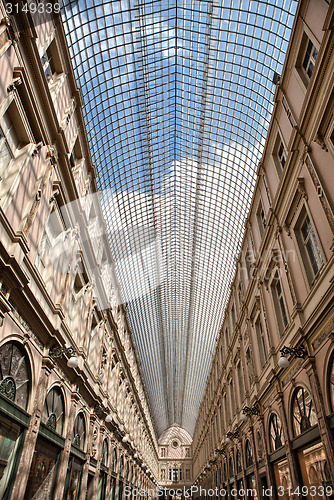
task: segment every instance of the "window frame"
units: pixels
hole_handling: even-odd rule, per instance
[[[303,201],[300,205],[299,209],[296,214],[292,223],[292,234],[297,252],[298,257],[306,285],[310,289],[318,279],[326,263],[326,259],[322,244],[311,214],[305,201]],[[310,257],[308,251],[305,247],[302,237],[301,230],[303,222],[308,216],[321,256],[322,264],[315,275],[314,273]]]
[[[302,35],[297,58],[296,65],[297,72],[303,83],[305,88],[307,88],[312,78],[318,57],[319,49],[319,43],[317,42],[309,31],[304,30]],[[305,61],[307,56],[309,47],[312,49],[307,62],[305,66]],[[310,62],[313,66],[313,68],[310,75],[309,72]],[[314,49],[316,51],[316,55],[314,59]],[[312,47],[309,46],[311,43]]]

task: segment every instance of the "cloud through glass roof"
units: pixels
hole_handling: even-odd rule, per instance
[[[256,168],[261,156],[273,106],[273,74],[281,72],[297,4],[295,0],[141,0],[103,1],[78,0],[68,2],[63,11],[65,28],[78,83],[83,92],[85,117],[93,158],[97,168],[99,189],[109,192],[102,200],[118,276],[127,308],[158,433],[176,422],[192,434],[203,395],[233,271],[254,184]]]

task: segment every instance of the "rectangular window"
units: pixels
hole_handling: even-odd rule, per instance
[[[240,361],[237,366],[238,382],[239,386],[240,402],[241,404],[244,398],[244,384],[242,372],[241,363]]]
[[[310,220],[307,214],[302,225],[301,230],[302,237],[304,246],[309,259],[310,264],[313,271],[314,275],[316,275],[322,267],[323,261],[317,240]]]
[[[266,227],[266,221],[265,214],[261,200],[260,200],[256,214],[257,216],[258,225],[261,236],[262,237]]]
[[[271,286],[274,304],[280,333],[284,331],[288,324],[288,317],[287,312],[282,285],[279,277],[277,273],[276,273],[272,282]]]
[[[50,45],[41,58],[41,60],[43,68],[47,81],[50,81],[56,73],[56,70],[52,54],[52,49]]]
[[[314,68],[318,53],[318,51],[313,44],[311,40],[309,40],[307,46],[306,51],[304,57],[302,66],[309,79],[311,78]]]
[[[19,146],[19,140],[16,133],[13,122],[14,121],[11,115],[11,111],[14,105],[10,105],[8,109],[1,119],[0,122],[0,175],[2,178],[10,162],[15,156],[16,151]]]
[[[306,211],[305,207],[304,207],[295,227],[297,241],[301,254],[302,260],[307,276],[309,283],[312,283],[314,279],[318,276],[323,266],[324,262],[316,233],[309,216]]]
[[[186,469],[186,480],[190,480],[190,469]]]
[[[261,366],[262,368],[265,364],[267,359],[267,352],[266,341],[264,332],[261,320],[259,315],[258,318],[255,324],[256,333],[257,337],[257,342],[259,351],[260,363],[261,361]]]

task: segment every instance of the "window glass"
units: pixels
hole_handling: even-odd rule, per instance
[[[307,447],[298,453],[298,457],[303,481],[304,486],[307,486],[306,490],[308,494],[303,497],[309,500],[316,498],[317,499],[333,499],[334,495],[334,486],[331,480],[328,463],[322,443],[317,443]]]
[[[303,62],[303,67],[308,77],[311,78],[314,68],[315,63],[318,53],[318,51],[310,40],[308,42],[306,51]]]
[[[329,367],[329,375],[328,379],[329,389],[329,395],[331,407],[332,412],[334,412],[334,352],[331,357],[331,359]]]
[[[282,427],[280,419],[276,413],[274,413],[270,416],[269,425],[269,429],[270,443],[271,451],[275,451],[283,445],[282,440]]]
[[[280,492],[280,498],[286,500],[293,497],[293,490],[291,478],[288,463],[286,457],[284,459],[274,464],[274,471],[276,482],[276,486]]]
[[[21,433],[21,428],[1,415],[0,420],[0,498],[2,499],[11,483],[10,483],[15,472],[15,460],[18,454],[19,442],[20,442],[19,437]]]
[[[293,425],[295,437],[301,434],[317,423],[317,420],[314,408],[313,402],[308,391],[302,387],[298,387],[294,392],[292,408]]]
[[[63,396],[61,390],[57,387],[50,390],[46,397],[42,413],[41,419],[44,424],[53,431],[59,433],[57,434],[62,434],[63,430],[64,419],[65,415],[64,402]]]
[[[310,220],[309,216],[307,215],[302,225],[301,230],[302,235],[303,239],[303,244],[306,250],[314,275],[316,275],[322,266],[323,262],[322,256],[319,247],[315,233]]]
[[[0,346],[0,394],[24,409],[26,409],[30,390],[30,375],[28,359],[24,349],[16,343],[10,342]]]
[[[59,450],[44,439],[38,438],[34,452],[25,493],[24,500],[35,500],[41,498],[49,499],[53,497],[55,486],[55,480]]]
[[[86,427],[85,422],[84,415],[80,412],[76,417],[74,424],[72,437],[73,441],[72,441],[74,445],[83,450],[85,445],[86,437]]]

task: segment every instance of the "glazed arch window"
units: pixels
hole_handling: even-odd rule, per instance
[[[272,452],[282,447],[283,444],[282,439],[282,427],[280,419],[276,413],[272,413],[269,420],[269,430],[270,448]]]
[[[317,423],[317,420],[313,402],[309,393],[304,387],[297,387],[294,392],[292,400],[292,420],[294,435],[297,436],[301,434],[306,431]]]
[[[30,393],[31,383],[31,379],[30,366],[27,354],[23,347],[19,344],[14,342],[9,342],[0,346],[0,394],[25,410],[27,407]]]
[[[328,372],[328,389],[330,406],[331,412],[333,412],[334,414],[334,350],[333,352],[330,359],[330,360]]]
[[[84,415],[80,411],[76,417],[73,428],[72,441],[75,446],[82,450],[84,450],[86,441],[86,427]]]
[[[249,467],[253,465],[253,461],[252,450],[251,445],[249,440],[247,440],[245,446],[245,456],[246,468]]]
[[[55,432],[61,435],[63,432],[64,421],[65,415],[65,408],[63,395],[61,389],[58,387],[53,387],[49,392],[46,397],[43,408],[42,413],[41,419],[44,424],[50,429]]]

